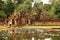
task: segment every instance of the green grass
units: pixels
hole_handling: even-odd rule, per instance
[[[3,30],[9,30],[21,28],[44,28],[42,29],[49,28],[60,28],[60,26],[25,26],[13,27],[4,27],[0,26],[0,31]]]
[[[25,27],[21,27],[24,28],[60,28],[60,26],[23,26]]]

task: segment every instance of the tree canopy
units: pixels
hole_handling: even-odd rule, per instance
[[[35,13],[38,15],[39,15],[42,11],[45,10],[49,12],[49,15],[53,15],[53,16],[56,16],[57,18],[60,18],[60,0],[50,0],[51,4],[45,4],[43,5],[43,2],[38,3],[36,2],[36,3],[34,3],[34,7],[32,7],[32,0],[14,0],[12,1],[12,0],[8,0],[5,2],[4,1],[0,0],[0,13],[1,13],[2,10],[2,14],[0,14],[2,18],[3,17],[4,18],[4,16],[3,15],[5,15],[5,18],[7,16],[7,17],[12,14],[13,11],[16,10],[17,11],[17,14],[21,14],[22,15],[22,14],[26,14],[26,11],[27,11],[27,14],[28,12],[32,13],[32,16],[34,14],[35,15]],[[4,14],[2,15],[2,14]]]

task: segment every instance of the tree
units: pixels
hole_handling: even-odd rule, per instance
[[[3,10],[4,8],[4,2],[1,0],[0,1],[0,10]]]
[[[28,6],[28,8],[31,12],[32,9],[32,5],[31,7],[32,4],[32,1],[30,0],[25,0],[25,4],[29,5]]]
[[[32,11],[33,15],[40,15],[41,11],[42,13],[43,7],[43,3],[42,2],[40,3],[35,3],[33,9],[32,7]]]
[[[28,7],[29,6],[25,4],[21,4],[17,7],[17,11],[19,15],[23,15],[26,10]],[[20,5],[21,5],[21,6],[20,7]]]
[[[0,11],[0,18],[6,18],[8,16],[2,11]]]
[[[8,0],[6,4],[4,5],[6,5],[4,11],[7,15],[7,17],[11,14],[13,14],[11,13],[15,10],[15,6],[14,3],[10,0]]]
[[[17,0],[18,2],[18,4],[23,4],[24,2],[24,0]]]
[[[55,9],[57,2],[57,0],[49,0],[51,4],[45,4],[43,8],[45,8],[43,9],[49,12],[49,16],[53,19],[56,19],[58,17],[55,15],[56,9],[56,7]]]
[[[5,19],[7,16],[4,11],[5,7],[4,1],[0,0],[0,18],[1,18]]]
[[[59,17],[57,18],[60,18],[60,0],[58,0],[55,6],[56,12],[55,10],[55,14]]]
[[[52,7],[51,4],[44,4],[44,8],[43,6],[44,10],[49,11],[51,8]]]

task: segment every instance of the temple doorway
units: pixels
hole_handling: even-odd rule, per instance
[[[13,18],[12,21],[12,25],[16,24],[15,23]]]

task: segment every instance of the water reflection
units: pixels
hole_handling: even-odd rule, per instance
[[[13,30],[1,31],[0,32],[0,39],[3,40],[60,40],[60,30],[59,32],[60,29],[57,30],[57,31],[54,29],[14,29],[16,30],[11,29]],[[55,31],[52,31],[53,30]]]
[[[32,39],[33,40],[35,40],[33,36]]]
[[[43,40],[52,40],[52,38],[46,38]]]

